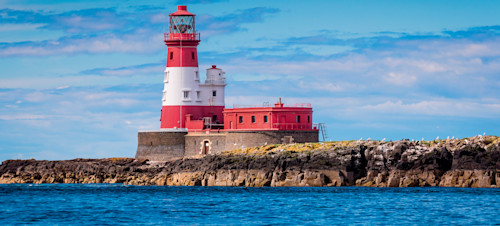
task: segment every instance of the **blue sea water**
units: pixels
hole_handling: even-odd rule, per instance
[[[357,187],[323,188],[302,188],[298,187],[282,188],[209,187],[128,186],[116,184],[14,184],[0,186],[0,225],[13,224],[91,224],[96,225],[137,224],[162,224],[179,225],[224,224],[238,225],[247,224],[267,225],[272,224],[309,224],[314,225],[337,224],[400,224],[422,225],[429,224],[491,225],[500,224],[500,189],[450,188],[367,188]]]

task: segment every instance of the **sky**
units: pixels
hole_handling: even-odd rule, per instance
[[[176,5],[187,5],[190,12],[196,14],[197,29],[202,39],[198,48],[200,70],[214,64],[227,72],[226,106],[274,103],[281,97],[285,103],[311,103],[314,111],[313,122],[326,124],[328,140],[386,139],[390,140],[409,139],[464,138],[479,134],[500,135],[500,1],[429,1],[425,0],[365,1],[312,0],[308,1],[267,1],[201,0],[175,1],[17,0],[0,0],[0,161],[11,159],[37,159],[56,160],[82,158],[134,157],[137,146],[137,130],[159,130],[163,75],[166,59],[166,47],[163,42],[163,33],[168,26],[168,14],[176,11]]]

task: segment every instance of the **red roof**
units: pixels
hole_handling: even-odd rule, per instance
[[[177,6],[177,11],[173,13],[169,14],[169,16],[195,16],[195,14],[193,14],[187,11],[187,6],[184,6],[181,5]]]

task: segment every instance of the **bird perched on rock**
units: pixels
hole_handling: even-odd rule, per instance
[[[386,138],[384,138],[380,141],[382,142],[385,142]]]
[[[439,140],[439,136],[438,137],[437,135],[436,140]]]
[[[466,138],[465,140],[465,143],[468,144],[469,144],[469,142]]]

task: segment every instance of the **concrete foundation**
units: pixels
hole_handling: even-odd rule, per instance
[[[152,161],[168,161],[185,157],[185,137],[187,134],[187,132],[161,131],[147,131],[145,132],[138,132],[138,146],[135,158],[140,159],[148,159]]]
[[[272,144],[295,143],[318,142],[318,131],[291,130],[287,131],[241,131],[205,132],[165,131],[147,131],[138,133],[138,146],[136,158],[141,159],[148,159],[151,161],[169,161],[185,157],[199,155],[216,154],[226,150],[231,150]]]

